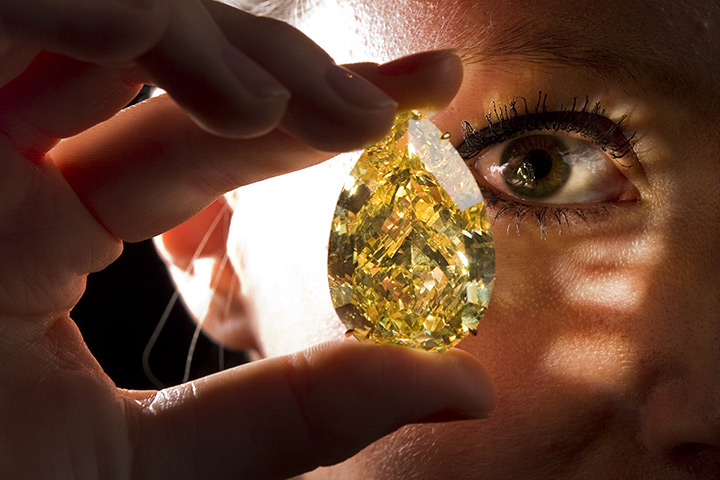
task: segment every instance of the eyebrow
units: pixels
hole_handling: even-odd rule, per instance
[[[621,85],[630,84],[643,91],[677,99],[688,97],[691,92],[702,92],[710,88],[700,75],[692,76],[687,73],[696,71],[697,67],[681,58],[670,59],[646,52],[634,52],[631,44],[624,44],[604,37],[602,45],[583,40],[591,36],[573,36],[571,32],[548,28],[541,28],[521,21],[512,26],[502,29],[502,38],[487,31],[474,34],[459,51],[466,65],[479,64],[494,60],[516,59],[523,62],[553,67],[571,67],[581,69],[605,81],[610,80]]]

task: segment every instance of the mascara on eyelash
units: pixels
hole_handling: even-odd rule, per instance
[[[597,102],[590,108],[590,99],[586,96],[583,106],[578,108],[577,97],[573,99],[572,106],[549,112],[547,105],[547,95],[540,92],[534,110],[529,107],[524,97],[517,97],[513,102],[501,107],[494,103],[492,109],[485,117],[489,125],[485,129],[477,130],[465,121],[463,125],[463,141],[457,148],[462,157],[468,162],[487,148],[505,141],[521,139],[523,135],[538,131],[574,133],[590,141],[609,156],[615,158],[620,158],[631,152],[634,158],[632,140],[635,135],[627,136],[620,127],[627,116],[624,116],[616,123],[605,116],[605,111]],[[576,222],[588,224],[591,219],[605,218],[610,214],[609,207],[605,205],[536,205],[528,204],[506,197],[489,184],[485,184],[482,188],[490,211],[496,221],[501,217],[509,217],[519,233],[520,223],[527,217],[534,217],[543,235],[549,222],[554,223],[561,229]],[[524,113],[518,112],[519,107],[521,111],[524,104]],[[633,162],[628,168],[636,164]]]
[[[546,131],[574,133],[590,139],[600,148],[616,159],[622,158],[633,150],[634,133],[628,137],[623,133],[621,126],[627,115],[622,116],[616,123],[605,116],[605,109],[601,109],[599,101],[589,110],[590,102],[587,95],[582,108],[578,109],[577,97],[574,97],[572,106],[568,108],[562,106],[556,111],[549,111],[547,105],[547,94],[540,91],[534,111],[530,110],[525,97],[520,97],[524,106],[524,114],[517,111],[517,99],[499,108],[493,101],[493,110],[484,116],[489,124],[485,129],[479,130],[471,126],[467,121],[463,122],[463,141],[456,149],[465,160],[472,158],[488,147],[522,133],[544,130]]]
[[[525,218],[533,218],[540,230],[541,236],[545,236],[551,223],[558,227],[561,234],[565,228],[580,222],[589,226],[593,220],[599,220],[607,218],[611,215],[610,206],[604,205],[566,206],[530,205],[511,199],[503,198],[501,194],[493,188],[486,185],[482,189],[488,209],[492,216],[493,223],[497,222],[501,217],[507,217],[512,221],[507,226],[509,234],[511,225],[515,225],[515,234],[520,235],[520,225]]]

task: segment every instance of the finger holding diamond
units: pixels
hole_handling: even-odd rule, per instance
[[[345,65],[345,67],[381,88],[398,102],[398,111],[402,112],[412,109],[422,110],[424,114],[430,116],[435,112],[450,103],[461,84],[463,76],[463,66],[461,58],[454,50],[438,50],[417,53],[380,65],[373,63],[360,63]],[[417,100],[421,97],[422,101]]]
[[[172,469],[163,471],[165,476],[178,476],[189,468],[211,478],[285,478],[346,459],[373,441],[408,423],[431,421],[471,420],[488,417],[494,406],[494,392],[488,374],[475,358],[461,350],[440,355],[394,346],[378,346],[343,340],[322,344],[294,355],[267,359],[214,375],[188,385],[150,395],[134,395],[143,409],[132,409],[132,439],[144,447],[137,450],[136,464],[146,468],[137,472],[141,478],[156,478],[158,472],[147,468],[158,466]],[[205,439],[199,443],[186,441],[197,438]]]
[[[128,110],[78,136],[63,142],[52,153],[57,165],[83,201],[107,229],[125,240],[140,240],[163,232],[181,223],[200,211],[220,195],[237,187],[316,164],[334,156],[331,152],[320,151],[299,138],[278,130],[257,138],[241,140],[216,137],[197,127],[168,96],[160,96]],[[461,71],[460,59],[451,52],[438,54],[424,54],[408,63],[401,73],[376,74],[377,88],[397,92],[398,102],[407,107],[419,106],[439,110],[456,92]],[[367,138],[366,132],[353,137],[351,143],[374,141],[380,138]],[[427,74],[438,61],[451,67],[438,69],[432,78]],[[382,69],[383,65],[365,67],[364,71]],[[404,90],[398,86],[404,82],[412,87]],[[431,60],[428,66],[421,60],[428,56]],[[335,127],[323,133],[331,137]]]
[[[234,47],[219,28],[202,3],[196,0],[174,0],[171,5],[168,28],[156,46],[136,61],[147,72],[153,82],[165,89],[173,98],[202,128],[215,135],[244,138],[262,135],[275,128],[282,118],[290,95],[287,89],[270,73],[241,50]],[[261,20],[248,14],[248,23],[254,23]]]
[[[398,103],[381,88],[344,67],[335,64],[331,57],[304,34],[285,23],[268,18],[258,18],[219,2],[205,1],[206,7],[230,42],[279,79],[292,95],[281,126],[284,131],[318,149],[326,151],[340,151],[358,148],[378,138],[391,127]]]

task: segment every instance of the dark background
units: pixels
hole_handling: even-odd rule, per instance
[[[78,325],[87,344],[106,372],[119,387],[136,389],[157,388],[144,373],[142,362],[143,352],[174,292],[174,287],[164,266],[154,249],[152,241],[148,241],[126,245],[124,251],[118,260],[102,271],[89,276],[86,293],[70,315]],[[181,302],[177,302],[150,355],[150,365],[155,376],[166,386],[181,383],[185,369],[185,364],[195,327]],[[201,333],[194,355],[191,371],[191,379],[220,370],[222,354],[225,368],[246,362],[245,352],[235,352],[220,348]]]
[[[162,262],[155,251],[152,241],[125,244],[124,251],[118,260],[104,270],[89,276],[85,295],[70,314],[79,327],[90,349],[108,374],[119,387],[137,389],[156,388],[160,386],[152,383],[143,370],[142,355],[147,344],[174,292],[174,287]],[[189,317],[182,303],[178,300],[151,353],[149,362],[155,376],[166,386],[180,383],[183,379],[186,359],[195,329],[195,324]],[[201,334],[194,354],[190,378],[196,378],[219,370],[222,363],[227,368],[247,361],[244,352],[233,352],[219,347]],[[153,91],[147,86],[132,103],[146,99]]]

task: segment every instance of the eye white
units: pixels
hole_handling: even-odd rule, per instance
[[[509,140],[490,147],[479,155],[474,164],[474,168],[491,186],[505,195],[532,204],[586,204],[599,203],[616,199],[625,191],[628,180],[618,169],[609,155],[589,139],[557,133],[548,134],[560,136],[567,149],[565,152],[547,152],[562,155],[563,160],[569,165],[570,172],[566,182],[556,192],[541,198],[530,198],[518,195],[509,188],[505,180],[507,174],[505,171],[509,164],[500,165],[502,154],[509,143],[517,140],[517,138]],[[538,132],[527,136],[540,134],[549,135],[543,132]]]

